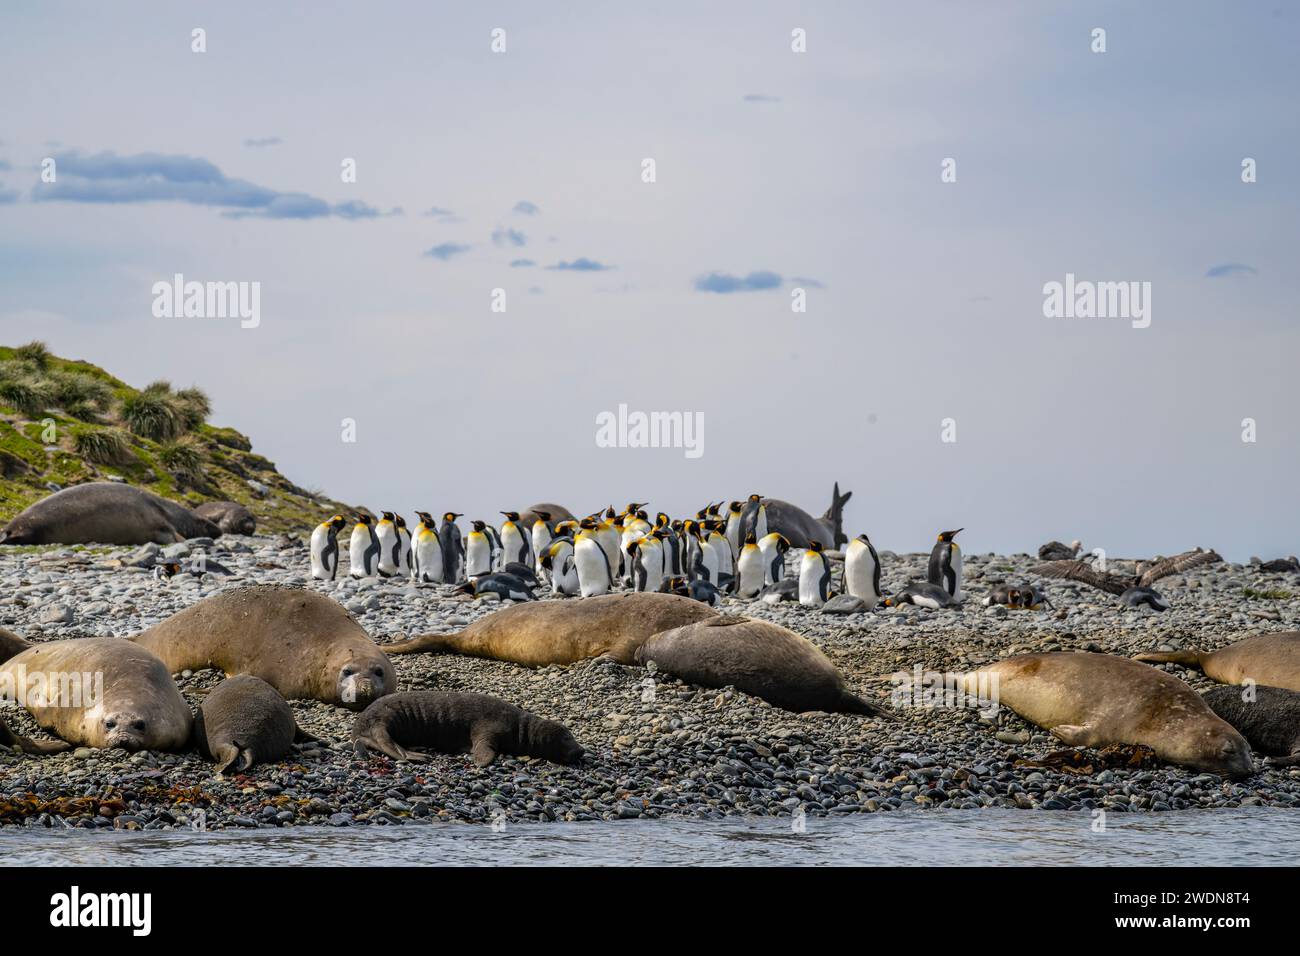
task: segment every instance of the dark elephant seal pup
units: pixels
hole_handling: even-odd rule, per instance
[[[661,631],[716,617],[716,612],[691,598],[651,592],[633,592],[588,598],[576,601],[548,601],[519,604],[488,615],[455,634],[429,634],[384,646],[389,654],[428,653],[450,653],[489,658],[534,667],[562,664],[603,656],[625,665],[636,664],[635,651],[648,637]]]
[[[196,537],[221,537],[221,528],[183,506],[142,489],[111,482],[96,482],[65,488],[32,505],[16,516],[0,534],[0,542],[8,544],[67,544],[90,543],[137,545],[149,543],[170,544]]]
[[[661,632],[645,641],[636,652],[636,660],[647,665],[652,661],[659,668],[683,680],[706,687],[732,686],[784,709],[798,712],[819,711],[890,716],[888,711],[851,693],[835,666],[815,645],[793,632],[772,623],[744,618],[718,616],[709,620]]]
[[[195,514],[215,524],[226,534],[253,535],[256,530],[256,518],[250,510],[237,502],[229,501],[216,501],[202,503],[193,509]]]
[[[192,715],[166,667],[151,652],[119,638],[87,638],[54,641],[33,646],[0,665],[0,694],[19,701],[43,729],[72,744],[96,748],[120,747],[127,750],[177,751],[186,748],[191,736]]]
[[[356,720],[351,734],[356,751],[363,755],[372,748],[398,760],[427,761],[429,756],[408,750],[414,745],[442,753],[469,753],[477,766],[488,766],[498,754],[537,757],[564,764],[577,763],[585,752],[563,724],[542,718],[498,698],[476,693],[427,691],[394,694],[373,703]]]
[[[966,694],[998,703],[1043,728],[1070,746],[1096,748],[1114,744],[1145,745],[1164,761],[1230,777],[1246,776],[1253,771],[1250,748],[1241,734],[1214,713],[1195,691],[1182,681],[1166,673],[1125,658],[1093,653],[1054,652],[1016,656],[958,676],[959,686]]]
[[[1266,763],[1276,766],[1290,766],[1300,764],[1300,692],[1281,688],[1257,685],[1248,689],[1226,685],[1209,689],[1202,696],[1213,711],[1241,733],[1256,752],[1269,757]]]
[[[1300,691],[1300,631],[1290,631],[1248,637],[1213,652],[1186,650],[1167,652],[1149,652],[1137,655],[1135,660],[1151,663],[1174,663],[1201,670],[1211,679],[1223,684],[1241,684],[1249,680],[1262,685]]]
[[[288,754],[295,740],[314,739],[297,727],[292,711],[278,691],[262,679],[249,675],[240,675],[223,681],[205,697],[195,714],[194,723],[195,742],[203,756],[216,762],[215,772],[245,772],[258,763],[274,762]]]
[[[287,699],[312,699],[356,710],[397,689],[397,677],[390,661],[359,624],[334,600],[303,588],[271,585],[257,585],[225,591],[196,603],[130,640],[161,658],[171,674],[188,669],[218,668],[228,676],[247,674],[262,678]]]

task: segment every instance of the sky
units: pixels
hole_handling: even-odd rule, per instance
[[[844,529],[890,551],[927,550],[938,530],[961,527],[967,553],[1031,551],[1051,537],[1136,557],[1206,545],[1236,560],[1300,552],[1294,477],[1300,470],[1300,403],[1296,399],[1300,128],[1300,5],[1247,3],[658,3],[654,4],[200,3],[5,3],[0,29],[0,344],[42,339],[59,355],[92,361],[138,387],[160,377],[210,393],[214,423],[238,428],[294,482],[373,509],[453,511],[489,518],[548,499],[582,513],[634,499],[677,515],[755,492],[824,511],[834,482],[853,492]],[[1044,315],[1045,284],[1087,281],[1150,283],[1150,322]],[[596,418],[620,407],[702,417],[701,449],[599,447]],[[260,320],[155,316],[155,282],[258,282]]]

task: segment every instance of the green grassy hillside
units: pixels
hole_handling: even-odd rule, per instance
[[[305,532],[333,512],[353,514],[352,508],[294,484],[280,474],[272,462],[252,452],[250,440],[237,431],[208,424],[209,400],[198,388],[177,389],[161,381],[136,390],[91,363],[54,357],[40,342],[14,348],[0,346],[0,526],[29,505],[51,493],[50,482],[63,487],[118,476],[130,484],[192,506],[211,500],[233,500],[248,506],[258,518],[258,533]],[[249,481],[266,487],[264,496]]]

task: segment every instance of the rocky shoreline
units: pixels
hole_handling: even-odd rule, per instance
[[[892,723],[849,715],[788,713],[733,690],[704,689],[602,660],[533,671],[507,663],[450,656],[394,656],[402,687],[488,692],[567,725],[588,751],[589,761],[575,768],[507,756],[480,770],[465,756],[436,756],[426,765],[396,764],[382,756],[357,757],[346,742],[354,714],[316,702],[290,702],[300,724],[323,739],[276,765],[255,767],[250,774],[221,778],[198,755],[82,750],[36,758],[0,748],[0,826],[146,829],[391,825],[690,817],[823,815],[921,808],[1008,808],[1120,812],[1249,806],[1300,807],[1300,768],[1265,769],[1239,782],[1169,767],[1088,756],[1086,772],[1061,766],[1059,741],[1006,711],[992,719],[971,708],[904,708]],[[1030,556],[966,555],[964,607],[935,611],[909,607],[837,616],[794,605],[728,600],[721,610],[775,621],[818,643],[862,696],[887,704],[894,672],[966,670],[1019,652],[1085,650],[1126,655],[1156,647],[1218,647],[1247,635],[1300,627],[1300,576],[1223,563],[1160,582],[1171,611],[1122,610],[1105,594],[1072,583],[1044,582],[1055,609],[1035,612],[981,607],[981,596],[996,583],[1029,580]],[[132,548],[8,547],[0,549],[0,622],[33,641],[84,636],[130,636],[221,588],[253,583],[303,584],[339,599],[380,643],[422,631],[455,630],[498,607],[495,601],[453,597],[450,589],[388,580],[309,582],[306,547],[291,537],[229,536],[202,545],[207,555],[237,573],[230,578],[180,576],[159,585]],[[924,575],[925,555],[881,553],[887,592]],[[221,679],[213,671],[178,676],[184,698],[193,706]],[[2,714],[16,732],[41,735],[24,711],[6,706]],[[1213,685],[1200,674],[1169,665],[1168,670],[1202,690]],[[172,556],[189,553],[188,543],[167,549]]]

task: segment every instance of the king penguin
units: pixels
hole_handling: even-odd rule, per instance
[[[465,577],[470,578],[491,573],[493,552],[492,540],[488,535],[486,522],[476,519],[472,524],[472,529],[466,537],[465,548]]]
[[[746,600],[756,598],[764,585],[765,566],[763,556],[753,533],[748,533],[737,560],[738,582],[738,596]]]
[[[661,534],[656,531],[630,542],[629,553],[632,566],[633,587],[636,591],[647,592],[654,592],[658,590],[664,576],[664,550]]]
[[[443,515],[442,525],[439,530],[439,538],[443,552],[443,570],[442,583],[457,584],[463,575],[464,549],[462,534],[456,522],[463,514],[448,512]]]
[[[608,593],[612,586],[611,560],[598,537],[599,532],[585,529],[577,536],[574,547],[574,557],[582,597],[589,597]]]
[[[503,563],[517,562],[523,564],[533,564],[531,536],[520,524],[520,515],[516,512],[499,512],[507,519],[500,528],[501,544],[504,554]]]
[[[821,543],[815,540],[810,542],[802,557],[799,578],[799,601],[802,605],[819,608],[830,598],[831,567],[829,559],[825,554]]]
[[[395,528],[398,540],[397,557],[398,574],[409,577],[411,573],[412,563],[412,538],[403,515],[397,514],[394,520]]]
[[[395,513],[390,511],[382,511],[381,520],[376,524],[375,529],[380,548],[378,571],[381,577],[390,577],[401,572],[399,561],[401,545],[397,530]]]
[[[549,574],[553,593],[566,596],[573,596],[582,593],[574,557],[574,547],[569,538],[556,538],[543,553],[541,563],[545,571]]]
[[[359,514],[351,534],[350,547],[351,575],[358,578],[371,577],[378,575],[378,565],[380,554],[380,546],[371,515]]]
[[[421,520],[416,529],[412,546],[413,562],[412,576],[417,583],[436,583],[443,580],[443,553],[442,544],[432,516],[426,512],[416,512]]]
[[[335,515],[329,520],[318,525],[313,532],[310,543],[310,557],[313,578],[320,580],[334,580],[337,574],[338,564],[338,547],[337,534],[347,523],[341,515]]]
[[[958,529],[953,531],[944,531],[940,533],[929,559],[927,578],[928,583],[941,586],[955,602],[963,601],[961,589],[962,558],[960,548],[953,538],[963,529]]]
[[[882,601],[881,586],[881,567],[878,555],[868,536],[864,533],[852,540],[847,548],[843,572],[845,590],[849,595],[860,598],[871,608],[875,608]]]
[[[760,550],[764,560],[764,586],[771,585],[782,581],[785,576],[784,557],[791,547],[788,539],[778,533],[774,532],[759,538],[758,542]]]
[[[530,533],[535,565],[535,570],[540,578],[542,572],[542,559],[554,536],[550,522],[552,517],[550,512],[538,511]]]
[[[743,504],[738,501],[732,501],[729,505],[728,515],[726,520],[725,533],[734,554],[739,556],[744,540],[741,534],[741,529],[743,510]]]

